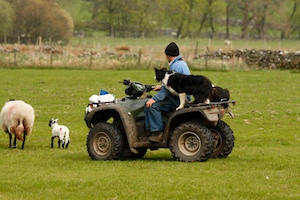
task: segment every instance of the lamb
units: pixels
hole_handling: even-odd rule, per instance
[[[33,107],[30,105],[21,100],[10,100],[5,103],[2,109],[0,116],[0,123],[3,130],[5,132],[9,134],[9,147],[11,147],[12,135],[13,134],[15,135],[13,144],[15,149],[17,145],[16,139],[24,141],[22,143],[22,149],[24,149],[25,142],[26,140],[26,136],[28,136],[31,134],[34,123],[35,117],[35,113]]]
[[[60,125],[58,123],[58,119],[59,118],[55,119],[52,118],[49,122],[49,126],[52,127],[52,133],[51,144],[51,148],[53,148],[53,142],[55,137],[59,137],[58,143],[58,147],[60,148],[60,144],[62,144],[62,148],[68,148],[69,142],[70,144],[69,130],[66,126]]]

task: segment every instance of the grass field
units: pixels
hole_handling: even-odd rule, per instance
[[[36,110],[36,119],[33,132],[27,139],[24,150],[20,149],[21,144],[20,140],[16,149],[8,149],[8,137],[2,130],[0,134],[0,149],[1,155],[0,170],[0,198],[4,200],[9,199],[231,199],[300,199],[299,187],[300,177],[300,73],[294,73],[287,71],[253,71],[243,72],[193,71],[194,74],[202,74],[210,78],[214,84],[229,88],[233,99],[237,100],[237,104],[232,108],[236,118],[225,117],[224,121],[230,125],[235,135],[235,146],[231,154],[226,159],[210,159],[205,162],[186,163],[174,161],[169,149],[161,149],[157,151],[148,151],[144,158],[140,160],[112,161],[92,161],[89,157],[85,146],[85,142],[88,131],[83,119],[88,99],[92,94],[98,94],[100,89],[104,89],[120,98],[124,95],[124,86],[118,82],[124,79],[129,79],[153,85],[154,70],[78,70],[50,69],[0,69],[0,104],[12,98],[21,99],[31,104]],[[71,142],[68,149],[50,148],[51,129],[47,124],[52,117],[59,118],[59,123],[68,126],[71,132]]]

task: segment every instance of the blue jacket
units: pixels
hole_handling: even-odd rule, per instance
[[[186,63],[182,58],[182,56],[178,55],[170,64],[170,70],[175,71],[175,72],[184,74],[189,75],[191,74],[189,69]],[[152,97],[157,102],[162,101],[168,97],[168,96],[173,95],[173,94],[168,91],[164,86],[162,86],[160,91]]]

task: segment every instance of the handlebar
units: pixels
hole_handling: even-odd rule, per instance
[[[129,86],[136,83],[140,85],[142,85],[145,87],[145,92],[149,92],[153,90],[155,86],[156,85],[149,85],[145,84],[144,86],[142,83],[138,82],[134,82],[130,80],[126,79],[125,79],[121,82],[118,83],[124,83],[122,84],[128,86],[129,84]]]

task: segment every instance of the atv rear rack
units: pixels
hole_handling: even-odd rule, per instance
[[[236,100],[227,100],[229,101],[215,102],[211,102],[207,104],[208,103],[192,103],[194,102],[188,103],[184,106],[186,107],[190,107],[205,106],[209,106],[213,107],[217,105],[221,105],[228,104],[232,103],[234,105],[236,104]]]

